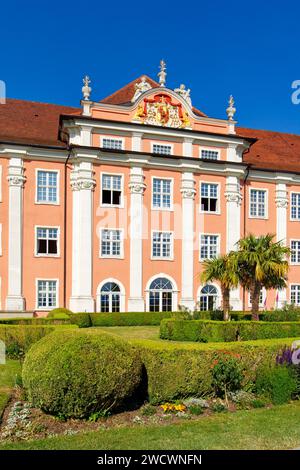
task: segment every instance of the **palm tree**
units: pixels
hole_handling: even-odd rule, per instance
[[[206,260],[203,262],[204,270],[201,276],[201,281],[204,283],[215,281],[218,281],[220,284],[222,295],[222,299],[223,317],[224,321],[229,321],[230,299],[230,290],[238,285],[239,277],[238,279],[236,259],[231,252],[229,254]]]
[[[286,278],[288,270],[288,263],[285,257],[290,253],[290,249],[282,245],[281,242],[273,242],[274,235],[269,234],[257,237],[251,234],[238,242],[238,250],[235,254],[238,268],[238,274],[241,285],[250,292],[252,303],[252,320],[258,320],[259,302],[259,297],[262,287],[269,289],[283,289],[286,285]]]

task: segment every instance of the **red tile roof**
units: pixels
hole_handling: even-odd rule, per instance
[[[60,115],[80,115],[82,109],[78,108],[42,103],[13,99],[7,99],[6,104],[0,104],[0,142],[11,142],[23,144],[28,144],[65,147],[65,143],[59,140],[58,132]],[[258,139],[252,145],[249,152],[245,152],[243,159],[254,168],[261,169],[269,169],[273,171],[281,171],[300,172],[300,135],[289,134],[272,131],[259,130],[237,127],[237,134],[244,137]],[[106,102],[118,100],[122,97],[125,89],[121,90],[106,98]],[[130,85],[133,86],[134,82]]]
[[[0,104],[0,141],[15,142],[23,144],[30,144],[65,147],[65,144],[58,139],[59,120],[60,114],[81,114],[81,110],[77,108],[37,102],[28,101],[13,99],[7,99],[5,104]]]
[[[251,164],[252,167],[260,169],[269,169],[275,171],[283,171],[300,172],[300,135],[291,134],[278,132],[237,127],[237,134],[246,137],[256,138],[257,140],[250,148],[250,152],[245,152],[243,159],[247,163]]]

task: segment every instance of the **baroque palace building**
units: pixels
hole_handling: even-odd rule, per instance
[[[0,310],[36,312],[41,315],[55,307],[64,306],[74,311],[162,311],[177,310],[179,305],[205,310],[220,306],[221,294],[218,284],[201,285],[200,276],[203,260],[234,250],[239,239],[249,233],[260,234],[273,233],[276,239],[291,247],[289,278],[287,288],[280,291],[261,291],[260,306],[268,309],[290,303],[300,304],[300,136],[238,127],[234,118],[235,111],[233,97],[229,101],[226,120],[209,117],[192,105],[190,90],[183,85],[173,90],[166,87],[166,64],[162,60],[157,82],[146,76],[140,77],[101,101],[92,101],[89,77],[85,77],[80,108],[69,107],[11,99],[0,105]],[[231,305],[234,310],[249,309],[251,300],[248,293],[239,287],[231,292]]]

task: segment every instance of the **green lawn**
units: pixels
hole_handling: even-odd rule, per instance
[[[207,417],[203,417],[196,421],[164,426],[149,426],[137,425],[130,427],[116,428],[101,430],[95,432],[83,433],[72,436],[63,436],[41,440],[5,444],[0,446],[0,450],[8,449],[25,450],[36,449],[47,450],[61,449],[71,450],[75,449],[92,450],[131,450],[136,449],[159,450],[174,449],[178,450],[235,449],[292,449],[300,446],[300,401],[292,404],[275,407],[271,409],[263,409],[248,411],[241,411],[229,414],[224,413]]]
[[[19,361],[15,360],[7,360],[5,364],[0,364],[0,417],[4,409],[10,396],[11,390],[15,383],[15,378],[17,374],[21,372],[21,365]]]
[[[115,327],[96,327],[106,332],[114,334],[122,337],[125,339],[130,340],[134,339],[143,340],[143,339],[164,341],[165,340],[160,340],[159,335],[159,326],[120,326]]]

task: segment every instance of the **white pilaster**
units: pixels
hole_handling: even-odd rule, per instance
[[[135,151],[140,152],[142,149],[142,135],[144,135],[140,132],[133,132],[132,135],[132,150]]]
[[[275,199],[276,207],[276,239],[286,246],[287,238],[287,216],[288,198],[286,184],[284,183],[276,183],[276,195]],[[278,302],[277,307],[282,308],[286,304],[287,298],[287,294],[286,289],[278,290]]]
[[[227,176],[225,196],[226,200],[226,253],[237,249],[237,243],[241,237],[241,208],[242,196],[240,190],[240,182],[237,176],[233,175]],[[236,288],[231,290],[230,297],[230,304],[233,310],[241,310],[240,288]]]
[[[145,304],[143,296],[143,282],[142,269],[143,263],[142,254],[143,232],[143,195],[146,187],[144,180],[143,169],[139,167],[132,167],[130,173],[129,189],[130,189],[130,242],[130,294],[128,300],[128,311],[134,312],[143,311],[145,310]]]
[[[196,191],[194,185],[195,187],[194,175],[190,172],[184,172],[182,175],[181,187],[182,201],[182,281],[181,300],[180,304],[192,311],[195,305],[193,291],[194,271],[193,267],[194,257],[194,200]]]
[[[93,218],[92,214],[93,206],[93,191],[95,184],[93,177],[92,164],[84,161],[74,165],[74,169],[71,176],[71,185],[73,192],[73,214],[72,237],[72,293],[69,304],[72,311],[77,312],[93,312],[95,307],[92,295],[92,234]]]
[[[9,163],[8,174],[7,178],[9,186],[9,214],[8,227],[9,231],[8,238],[8,293],[6,299],[6,310],[21,311],[25,309],[25,302],[22,293],[22,236],[23,214],[23,188],[25,179],[22,159],[18,157],[12,157]]]
[[[184,138],[183,145],[183,156],[190,157],[194,156],[193,155],[193,139],[191,138]]]

